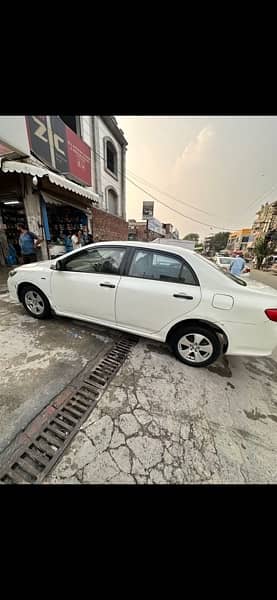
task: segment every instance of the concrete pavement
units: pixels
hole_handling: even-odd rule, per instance
[[[240,483],[277,483],[277,365],[273,359],[223,358],[207,369],[196,370],[177,361],[164,345],[145,341],[140,341],[111,384],[95,409],[50,477],[48,483],[118,484]]]
[[[11,302],[8,293],[0,293],[0,337],[1,341],[0,364],[0,452],[4,449],[17,433],[21,430],[49,403],[51,399],[63,390],[86,365],[88,361],[93,359],[118,333],[66,319],[36,320],[29,316],[21,304]]]

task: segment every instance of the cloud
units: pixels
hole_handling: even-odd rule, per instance
[[[195,138],[186,145],[181,155],[177,159],[174,165],[173,171],[175,176],[179,175],[187,168],[191,166],[197,165],[203,158],[205,150],[209,147],[210,139],[216,134],[211,126],[206,126],[199,132]]]

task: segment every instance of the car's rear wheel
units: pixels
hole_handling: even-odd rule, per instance
[[[44,294],[38,289],[34,286],[28,285],[23,288],[20,293],[20,297],[23,304],[27,312],[33,317],[39,319],[45,319],[51,317],[51,308],[48,300]]]
[[[174,353],[178,359],[187,365],[195,367],[205,367],[216,361],[220,354],[221,350],[221,345],[218,337],[216,333],[210,329],[195,325],[190,325],[181,327],[174,332],[170,340],[170,344]]]

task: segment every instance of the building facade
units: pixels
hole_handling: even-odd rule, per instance
[[[11,247],[15,250],[17,262],[20,258],[20,250],[18,243],[17,223],[22,222],[43,240],[37,258],[46,259],[64,253],[63,237],[65,231],[71,234],[73,230],[82,229],[85,234],[96,241],[128,238],[128,226],[125,220],[126,208],[125,181],[125,159],[127,142],[114,117],[88,116],[60,116],[56,117],[40,116],[0,117],[0,265],[9,264]]]
[[[270,204],[267,203],[260,208],[257,212],[254,222],[252,226],[251,235],[251,240],[250,240],[247,248],[251,250],[255,245],[257,238],[261,236],[277,230],[277,201]]]
[[[205,237],[203,244],[203,250],[204,254],[208,256],[213,254],[214,253],[213,251],[212,242],[214,237],[214,233],[210,235]]]
[[[152,241],[158,238],[175,239],[179,239],[179,233],[177,229],[173,225],[169,223],[162,223],[156,219],[152,218],[145,220],[137,221],[131,218],[128,222],[128,239],[136,241]]]
[[[230,255],[234,252],[240,251],[245,252],[247,248],[251,234],[251,228],[243,228],[243,229],[236,231],[230,233],[228,240],[226,248]]]

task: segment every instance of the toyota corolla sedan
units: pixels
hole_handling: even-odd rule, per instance
[[[23,265],[11,271],[8,280],[9,291],[12,298],[20,301],[31,316],[40,319],[48,318],[53,314],[82,320],[114,328],[136,335],[168,343],[179,360],[192,367],[205,367],[215,361],[222,351],[230,355],[266,356],[271,354],[277,343],[277,292],[269,287],[249,282],[223,271],[211,262],[194,252],[183,248],[152,243],[128,242],[101,242],[73,251],[56,260]]]

